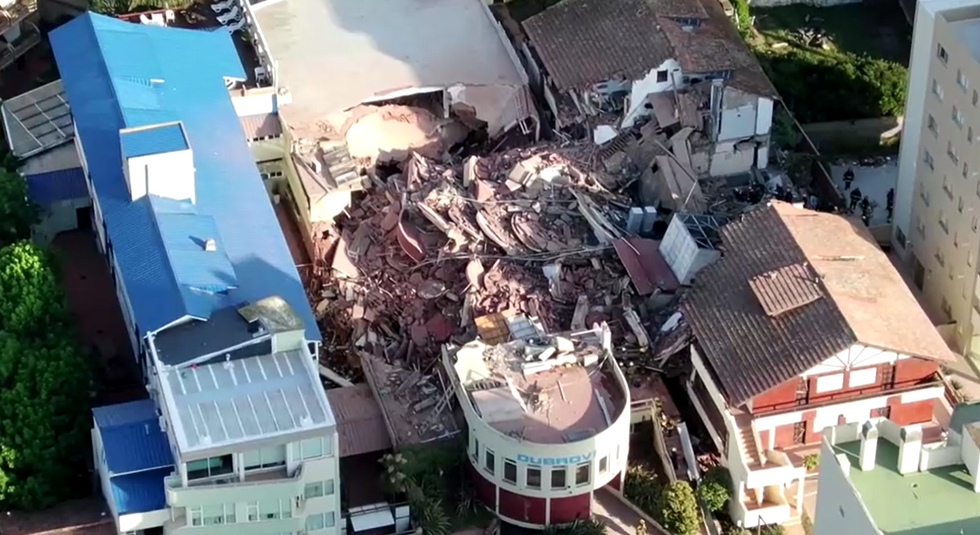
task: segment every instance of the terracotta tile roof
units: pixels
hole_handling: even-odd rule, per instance
[[[768,207],[760,207],[721,229],[724,257],[698,274],[694,287],[681,306],[722,391],[734,406],[741,405],[754,396],[796,376],[856,343],[944,361],[954,358],[900,276],[865,227],[841,216],[804,210],[775,201]],[[780,307],[771,297],[759,301],[749,281],[774,274],[781,278],[795,273],[796,285],[784,286]],[[819,279],[821,296],[816,296],[811,278]],[[773,306],[769,310],[779,314],[768,315],[763,302]],[[771,283],[766,291],[773,293],[778,286]]]
[[[565,0],[526,20],[523,24],[524,29],[552,79],[561,90],[586,86],[620,76],[635,80],[673,56],[673,51],[664,34],[657,29],[656,7],[648,0]]]
[[[622,76],[635,80],[672,57],[677,59],[686,73],[732,70],[734,74],[730,84],[746,91],[765,96],[775,96],[776,92],[717,0],[564,0],[522,23],[524,30],[552,78],[561,90],[581,87]],[[679,19],[700,19],[700,26],[685,29]]]
[[[242,125],[246,140],[258,140],[281,137],[283,133],[282,125],[277,115],[272,113],[267,114],[262,114],[241,116],[240,121]]]
[[[380,405],[376,401],[368,384],[364,383],[354,386],[327,390],[326,394],[336,419],[340,445],[340,457],[347,457],[392,449],[392,444]]]

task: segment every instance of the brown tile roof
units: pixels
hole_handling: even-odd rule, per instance
[[[804,210],[777,201],[768,207],[761,207],[721,229],[724,257],[698,274],[695,284],[681,306],[724,394],[734,406],[741,405],[754,396],[792,378],[856,343],[944,361],[954,357],[884,253],[879,249],[867,229],[841,216]],[[759,299],[753,291],[751,279],[774,274],[783,279],[794,273],[797,281],[788,281],[781,299],[795,306],[768,315],[763,303],[773,304],[773,300]],[[813,276],[820,280],[822,297],[814,297]],[[777,287],[771,283],[769,293]]]
[[[686,73],[734,70],[731,85],[758,95],[775,96],[776,92],[717,0],[564,0],[522,23],[525,31],[551,77],[561,89],[581,87],[623,75],[631,79],[637,79],[670,58],[676,58]],[[685,30],[678,18],[694,18],[702,20],[701,26]]]
[[[632,80],[640,77],[673,56],[673,51],[662,32],[657,29],[656,8],[647,0],[565,0],[524,21],[523,26],[533,46],[554,82],[562,89],[581,87],[607,80],[622,75]]]
[[[336,419],[340,445],[340,457],[347,457],[392,449],[392,444],[380,405],[376,401],[368,384],[364,383],[354,386],[327,390],[326,394]]]

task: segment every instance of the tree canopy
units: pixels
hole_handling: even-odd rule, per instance
[[[8,157],[0,158],[0,247],[30,236],[31,227],[38,221],[39,213],[38,207],[28,199],[27,185],[23,177],[10,167]]]
[[[73,338],[67,308],[47,253],[29,242],[21,241],[0,248],[0,505],[9,509],[38,509],[70,497],[72,475],[84,472],[84,461],[88,451],[88,409],[92,382],[85,355],[78,349]]]

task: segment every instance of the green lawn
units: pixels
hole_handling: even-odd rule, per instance
[[[772,8],[758,8],[750,10],[755,20],[756,38],[763,41],[753,43],[775,51],[788,45],[815,55],[834,55],[839,50],[894,61],[907,67],[911,46],[911,28],[896,0],[872,0],[866,2],[829,7],[816,7],[797,5]],[[803,46],[796,34],[797,28],[812,27],[820,28],[829,38],[830,44],[824,49]]]

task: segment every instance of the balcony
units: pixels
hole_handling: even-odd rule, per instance
[[[176,532],[183,533],[193,530],[200,530],[205,529],[209,535],[266,535],[278,533],[295,533],[305,530],[306,516],[294,514],[289,518],[248,522],[241,521],[234,523],[211,525],[204,527],[190,525],[186,514],[178,514],[171,520],[165,522],[163,528],[164,535],[170,535]]]
[[[0,69],[5,68],[41,41],[41,36],[37,27],[33,24],[28,22],[21,23],[21,31],[19,37],[12,42],[4,43],[0,40]],[[8,26],[4,31],[9,28]]]
[[[169,507],[185,507],[208,503],[246,502],[277,497],[293,501],[304,494],[304,483],[302,477],[302,468],[296,469],[293,475],[289,476],[286,469],[282,468],[275,470],[246,474],[241,481],[234,473],[222,478],[211,479],[201,482],[192,482],[187,486],[182,486],[180,474],[173,474],[165,479],[167,503]],[[296,531],[283,529],[278,532]]]
[[[4,34],[9,29],[26,18],[33,13],[37,11],[37,0],[9,0],[7,1],[0,1],[0,35]]]

